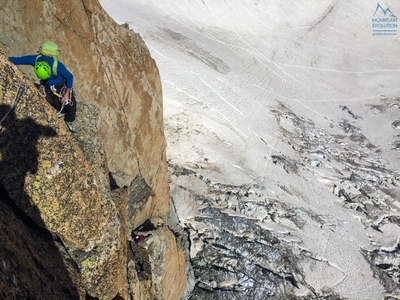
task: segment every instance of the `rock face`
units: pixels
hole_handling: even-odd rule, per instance
[[[30,1],[26,3],[2,0],[0,11],[1,20],[0,41],[3,49],[0,60],[1,82],[1,117],[8,112],[20,87],[26,82],[24,91],[15,110],[11,111],[1,125],[0,147],[1,151],[0,168],[1,241],[0,294],[2,299],[142,299],[179,299],[185,296],[188,267],[185,262],[182,234],[170,216],[170,205],[163,122],[161,86],[157,67],[140,36],[122,26],[117,25],[102,9],[97,1]],[[27,76],[12,67],[6,56],[17,56],[36,53],[39,44],[49,39],[60,45],[61,59],[74,75],[74,87],[78,98],[77,133],[71,136],[53,110],[39,94],[33,84],[32,68],[19,67]],[[142,235],[141,239],[135,241],[134,235]]]

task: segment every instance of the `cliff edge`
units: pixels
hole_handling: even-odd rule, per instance
[[[163,121],[161,84],[157,67],[141,37],[123,26],[117,25],[103,10],[97,1],[34,1],[27,3],[4,1],[1,6],[0,63],[0,117],[7,116],[0,126],[0,225],[2,230],[0,252],[0,297],[6,299],[181,299],[186,293],[188,267],[186,263],[183,234],[172,219],[171,214]],[[61,47],[61,59],[74,75],[78,106],[76,125],[78,132],[72,136],[50,106],[34,87],[32,69],[22,67],[17,69],[8,61],[7,56],[15,56],[35,53],[39,45],[46,40],[53,40]],[[10,109],[17,99],[19,104]]]

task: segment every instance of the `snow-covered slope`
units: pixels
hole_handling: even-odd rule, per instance
[[[117,22],[128,24],[143,37],[159,67],[163,86],[165,123],[168,146],[167,150],[173,174],[172,195],[181,222],[191,230],[192,254],[199,288],[211,291],[216,295],[235,295],[237,291],[253,299],[264,299],[265,295],[338,295],[352,299],[382,299],[384,294],[398,294],[399,282],[389,276],[398,276],[400,191],[399,187],[400,153],[400,42],[395,15],[400,13],[400,4],[396,2],[308,0],[288,1],[190,0],[101,0],[101,4]],[[283,260],[264,255],[267,246],[279,252]],[[246,243],[264,246],[252,254],[243,248]],[[256,270],[269,274],[268,279],[261,280]],[[245,268],[239,264],[247,261]]]

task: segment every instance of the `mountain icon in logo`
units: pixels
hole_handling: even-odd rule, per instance
[[[378,11],[382,11],[385,17],[386,16],[388,12],[390,16],[393,17],[397,18],[392,12],[389,7],[385,9],[379,4],[381,3],[378,3],[375,11],[374,16],[375,16]]]

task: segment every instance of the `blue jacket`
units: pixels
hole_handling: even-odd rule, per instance
[[[48,85],[56,85],[61,83],[65,80],[66,84],[66,88],[72,88],[73,84],[73,76],[65,66],[58,60],[57,72],[58,76],[51,75],[49,79],[43,82]],[[29,65],[34,66],[37,61],[46,61],[52,68],[53,62],[53,57],[41,56],[36,60],[38,55],[26,55],[28,56],[14,57],[9,57],[9,59],[13,64],[18,65]]]

